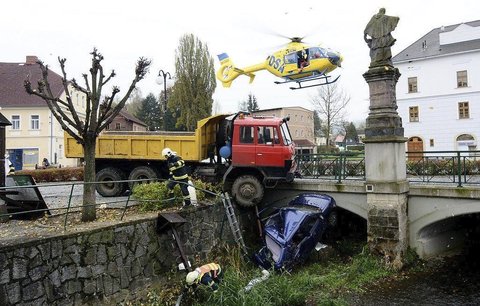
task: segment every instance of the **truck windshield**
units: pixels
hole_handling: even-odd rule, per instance
[[[282,123],[280,127],[281,127],[282,135],[284,140],[284,144],[286,145],[290,145],[292,143],[292,139],[287,125],[285,124],[287,123]]]

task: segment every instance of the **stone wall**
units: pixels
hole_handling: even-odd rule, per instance
[[[147,285],[160,280],[180,262],[173,238],[169,231],[159,236],[156,232],[156,213],[140,220],[126,222],[71,234],[59,234],[51,237],[24,242],[20,241],[14,245],[0,247],[0,305],[71,305],[94,304],[105,300],[116,301],[121,296],[130,295],[138,289],[142,289]],[[193,254],[197,260],[204,258],[219,241],[228,242],[233,240],[222,204],[178,212],[188,221],[177,228],[183,242],[190,261],[195,265]]]

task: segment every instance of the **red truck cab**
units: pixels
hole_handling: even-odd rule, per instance
[[[263,196],[263,186],[270,187],[274,186],[280,181],[285,181],[289,182],[293,181],[296,166],[294,161],[295,147],[290,134],[287,124],[288,118],[284,118],[261,116],[249,116],[241,113],[234,117],[231,124],[232,129],[230,134],[231,148],[231,165],[225,176],[228,180],[228,174],[235,178],[233,182],[232,192],[235,198],[240,205],[245,206],[255,205]],[[260,189],[257,184],[262,184]]]

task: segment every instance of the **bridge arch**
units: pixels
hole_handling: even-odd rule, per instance
[[[455,228],[455,219],[463,215],[480,213],[480,201],[473,199],[467,199],[437,198],[432,208],[431,199],[420,197],[409,197],[408,212],[409,225],[408,229],[409,235],[409,244],[411,248],[416,249],[417,254],[422,258],[426,258],[447,252],[456,248],[463,244],[464,238],[463,233]]]

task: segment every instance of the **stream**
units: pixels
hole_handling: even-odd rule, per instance
[[[445,259],[440,263],[438,263],[428,272],[413,272],[405,275],[399,279],[385,282],[371,287],[363,294],[354,298],[350,301],[352,305],[480,305],[480,264],[478,253],[468,253]]]

